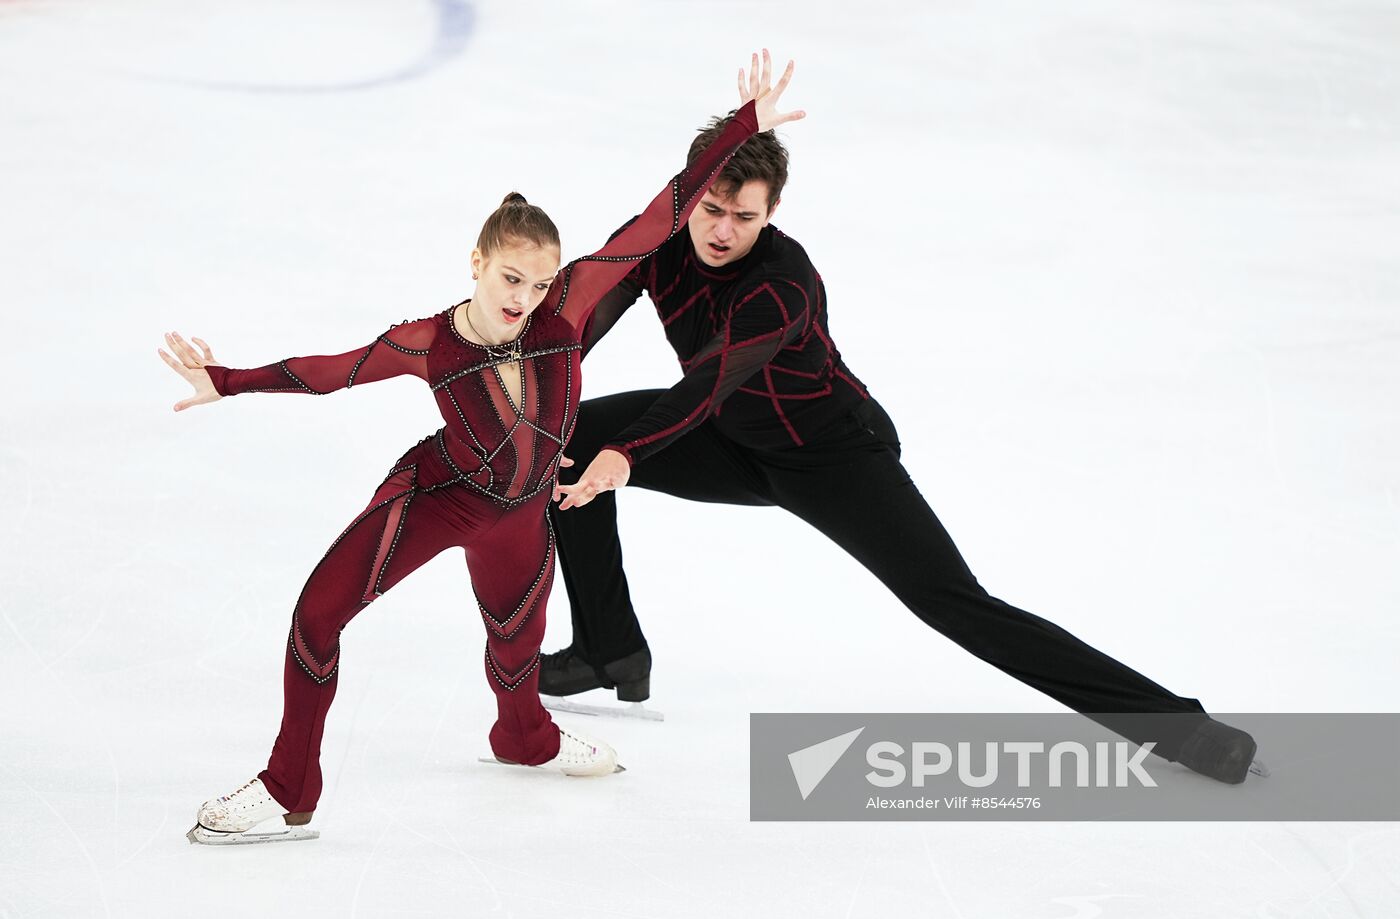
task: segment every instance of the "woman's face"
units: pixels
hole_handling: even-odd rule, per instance
[[[480,332],[497,340],[509,338],[518,333],[524,320],[539,306],[559,269],[561,253],[555,248],[513,242],[484,257],[479,249],[472,252],[472,269],[477,278],[473,301],[472,319]]]

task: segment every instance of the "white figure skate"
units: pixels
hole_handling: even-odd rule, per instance
[[[206,802],[199,808],[196,825],[186,834],[191,843],[211,845],[229,845],[314,839],[319,837],[319,832],[307,828],[312,812],[288,813],[276,802],[260,780],[256,778],[232,793]]]
[[[618,763],[616,751],[606,743],[576,731],[559,727],[560,747],[558,754],[550,760],[529,768],[552,771],[571,776],[600,776],[626,771],[624,767]],[[482,757],[482,762],[516,766],[524,765],[497,757],[488,758]]]

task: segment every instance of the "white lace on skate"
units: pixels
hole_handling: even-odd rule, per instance
[[[560,748],[555,757],[543,763],[527,768],[544,769],[572,776],[599,776],[625,771],[625,767],[618,764],[616,752],[610,745],[579,732],[558,728],[560,737]],[[498,757],[481,758],[482,762],[518,766],[523,765]]]
[[[585,776],[610,774],[619,770],[616,751],[604,742],[560,727],[560,750],[553,759],[540,764],[541,768],[556,770],[568,775]]]
[[[625,767],[618,763],[616,751],[608,744],[580,732],[562,728],[556,724],[560,738],[560,748],[555,757],[545,762],[525,768],[550,770],[571,776],[599,776],[626,771]],[[497,756],[478,758],[483,763],[520,767],[524,764]]]
[[[218,846],[315,839],[320,833],[306,826],[312,816],[310,812],[287,815],[259,779],[254,779],[230,794],[206,802],[200,807],[196,824],[186,835],[191,843]]]
[[[271,795],[260,780],[255,778],[230,794],[205,802],[198,811],[198,823],[208,829],[226,833],[241,833],[272,817],[280,817],[285,811]]]

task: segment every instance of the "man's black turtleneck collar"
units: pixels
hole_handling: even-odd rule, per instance
[[[702,275],[720,280],[732,280],[741,276],[747,269],[763,260],[771,245],[773,230],[771,224],[762,228],[751,250],[740,258],[720,266],[712,266],[704,262],[700,257],[687,227],[684,231],[684,244],[690,247],[690,251],[695,267]]]

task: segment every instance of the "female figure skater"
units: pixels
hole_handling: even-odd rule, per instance
[[[546,512],[580,400],[580,341],[597,301],[637,263],[677,232],[735,150],[752,134],[804,117],[803,111],[779,114],[775,107],[793,72],[791,63],[774,88],[755,57],[750,72],[738,75],[743,106],[704,155],[676,176],[637,219],[596,252],[559,269],[558,231],[545,213],[513,192],[486,221],[471,260],[476,287],[472,297],[432,317],[392,326],[368,345],[339,355],[291,358],[254,370],[232,370],[219,364],[206,342],[169,333],[160,357],[194,387],[194,395],[174,405],[176,412],[244,392],[322,393],[410,373],[428,383],[447,425],[411,448],[391,469],[367,506],[332,544],[309,578],[293,611],[284,669],[284,715],[268,766],[250,782],[201,806],[190,841],[219,844],[315,838],[307,827],[323,786],[318,755],[325,719],[336,689],[340,632],[358,611],[449,546],[462,548],[487,634],[484,665],[499,711],[489,739],[496,758],[508,764],[547,767],[572,775],[604,775],[619,768],[611,746],[555,725],[539,701],[537,664],[555,561],[555,540]]]

